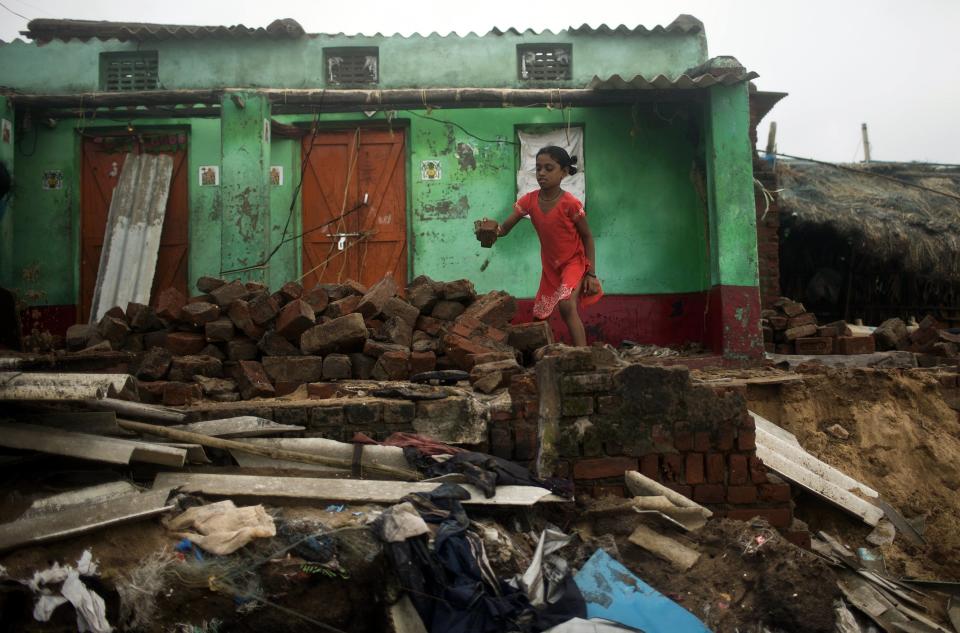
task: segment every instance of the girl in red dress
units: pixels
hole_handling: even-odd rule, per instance
[[[533,317],[538,320],[546,320],[557,307],[567,326],[575,346],[586,346],[586,337],[584,327],[579,315],[578,305],[584,307],[597,302],[603,294],[596,272],[594,240],[587,221],[582,203],[573,195],[562,190],[560,186],[564,177],[576,173],[576,157],[571,158],[563,147],[547,146],[538,151],[536,158],[536,176],[540,189],[528,193],[518,200],[511,215],[497,230],[497,236],[506,236],[522,217],[529,217],[538,235],[541,245],[542,277],[533,308]]]

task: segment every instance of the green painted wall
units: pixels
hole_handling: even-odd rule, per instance
[[[426,274],[438,279],[471,278],[480,290],[502,289],[522,297],[535,294],[540,272],[538,237],[525,221],[492,249],[482,249],[472,235],[473,221],[485,216],[505,219],[516,197],[516,130],[571,125],[584,126],[588,217],[597,242],[598,267],[606,292],[613,294],[677,293],[705,290],[711,283],[706,241],[707,219],[691,175],[695,164],[703,161],[697,149],[702,112],[699,103],[640,105],[633,107],[579,108],[565,110],[534,108],[400,112],[391,124],[408,133],[410,275]],[[9,266],[3,266],[15,289],[39,291],[34,300],[42,304],[73,304],[78,296],[79,192],[80,155],[78,135],[63,121],[55,130],[37,126],[21,141],[30,155],[17,157],[17,202]],[[219,165],[236,140],[223,142],[219,119],[189,119],[172,122],[189,130],[189,184],[190,218],[189,281],[191,288],[199,276],[220,274],[222,262],[252,263],[254,254],[271,250],[280,241],[299,174],[300,142],[273,138],[267,163],[284,167],[284,184],[269,187],[269,240],[245,242],[238,231],[251,231],[250,219],[235,212],[249,181],[228,191],[228,177],[230,161],[223,161],[220,187],[199,187],[198,172],[201,165]],[[264,273],[272,289],[301,274],[299,239],[287,243],[274,255]],[[371,120],[362,115],[330,114],[320,117],[321,125],[340,127],[358,123],[388,125],[381,114]],[[40,189],[41,174],[46,169],[64,170],[64,190],[57,192]],[[444,167],[442,181],[421,181],[420,160],[439,159]],[[477,168],[460,167],[456,147],[463,142],[473,147]],[[301,232],[299,197],[286,236]],[[284,122],[309,122],[310,118],[287,115],[275,117]],[[143,121],[136,124],[144,129],[171,121]],[[116,122],[101,121],[86,127],[116,127]],[[259,222],[255,236],[265,235],[266,226]],[[231,196],[235,203],[224,204],[224,196]]]
[[[221,102],[221,184],[220,188],[221,216],[221,270],[225,272],[261,265],[270,249],[270,194],[268,174],[270,163],[270,105],[266,97],[252,93],[235,93],[224,96]],[[227,278],[266,282],[267,277],[262,267],[238,273],[226,273]]]
[[[638,75],[650,78],[662,74],[672,78],[707,60],[707,46],[703,30],[695,32],[621,33],[561,33],[448,36],[376,36],[316,35],[293,40],[262,41],[232,40],[129,42],[90,40],[54,41],[41,46],[18,40],[0,46],[0,85],[13,86],[24,92],[85,92],[99,90],[99,52],[142,50],[158,50],[160,83],[165,88],[263,87],[284,88],[310,88],[326,86],[323,58],[324,47],[377,46],[379,50],[381,88],[416,87],[530,87],[517,79],[516,45],[540,42],[573,44],[572,80],[542,84],[569,87],[585,87],[595,75],[605,78],[617,74],[628,79]]]
[[[710,215],[711,279],[713,285],[755,286],[759,285],[752,161],[752,152],[749,139],[749,109],[747,84],[731,86],[715,86],[709,90],[709,107],[706,125],[706,160]]]

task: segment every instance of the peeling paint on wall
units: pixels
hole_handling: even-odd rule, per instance
[[[420,220],[453,220],[466,218],[470,209],[470,204],[467,196],[462,196],[455,202],[447,199],[441,200],[435,203],[425,204],[415,213]]]

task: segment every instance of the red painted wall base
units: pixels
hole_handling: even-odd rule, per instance
[[[754,359],[763,357],[763,347],[759,324],[760,316],[759,293],[757,287],[717,286],[707,292],[655,295],[608,295],[581,313],[587,333],[588,342],[605,342],[615,346],[626,340],[638,343],[675,347],[690,343],[700,343],[716,354],[733,359]],[[559,313],[555,312],[548,320],[558,342],[571,343],[568,331]],[[533,299],[521,299],[514,323],[524,323],[532,320]]]

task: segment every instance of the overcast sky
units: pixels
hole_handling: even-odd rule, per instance
[[[960,129],[955,116],[960,109],[960,0],[791,0],[690,0],[685,2],[640,0],[541,0],[535,1],[493,0],[404,3],[382,0],[288,0],[281,4],[237,0],[229,2],[168,0],[147,3],[128,0],[0,0],[0,40],[11,41],[27,23],[13,11],[29,18],[40,17],[197,24],[265,26],[276,17],[293,17],[309,32],[377,33],[486,32],[494,26],[556,30],[571,25],[666,25],[681,13],[689,13],[704,21],[711,55],[732,55],[761,76],[755,81],[761,90],[790,92],[761,124],[761,146],[765,141],[769,120],[778,122],[778,147],[781,152],[843,162],[861,160],[860,123],[868,122],[873,159],[960,163]]]

